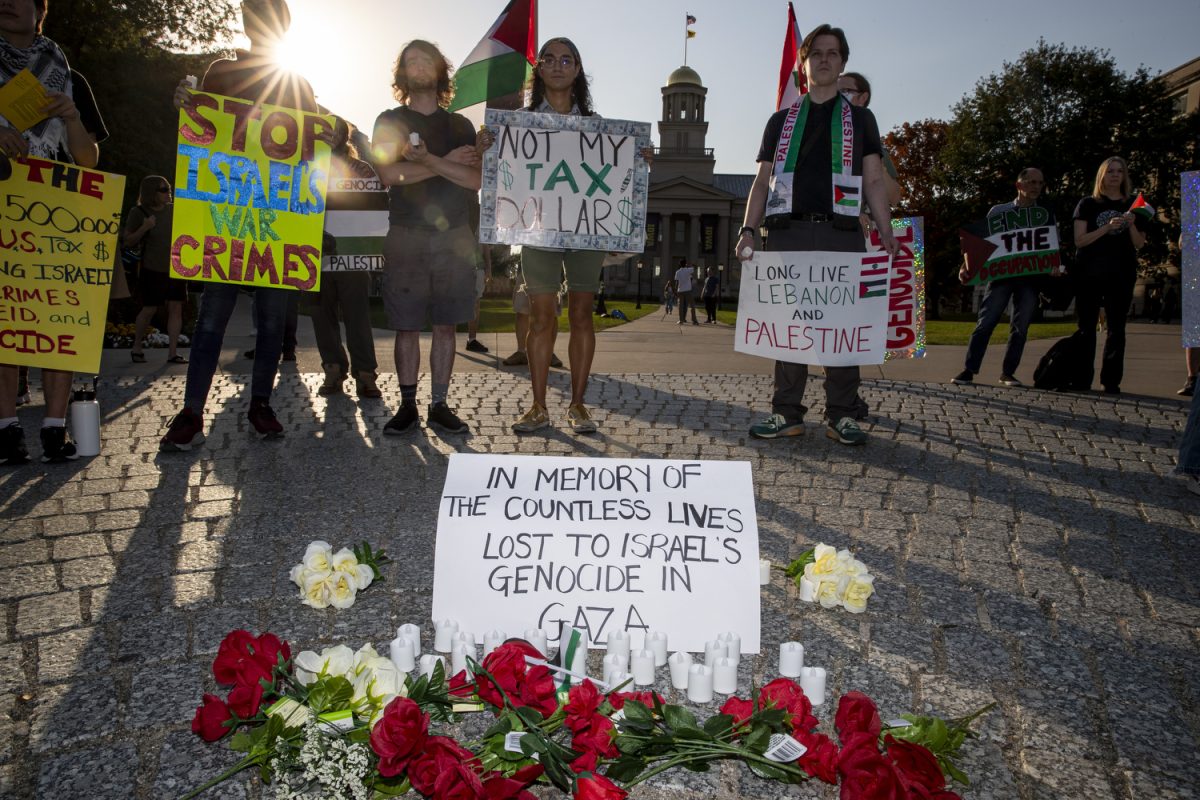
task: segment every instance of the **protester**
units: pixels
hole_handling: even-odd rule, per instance
[[[663,291],[664,319],[670,316],[674,309],[675,301],[675,296],[673,280],[668,280],[664,282]]]
[[[678,325],[686,325],[687,310],[691,309],[691,320],[693,325],[698,325],[693,296],[693,286],[695,279],[695,268],[688,264],[686,258],[679,258],[678,267],[674,275],[674,285],[675,295],[679,308],[679,318]]]
[[[853,105],[863,108],[868,108],[872,97],[871,85],[865,76],[857,72],[846,72],[838,79],[838,89]],[[898,181],[898,173],[892,160],[886,149],[881,149],[881,159],[884,170],[883,178],[886,190],[886,195],[889,206],[897,206],[901,199],[902,191]],[[863,223],[870,222],[865,210],[861,217]]]
[[[244,31],[251,44],[250,51],[237,50],[234,59],[220,59],[211,63],[199,87],[202,91],[316,113],[318,109],[310,84],[303,78],[280,67],[272,55],[290,27],[290,13],[285,0],[243,0],[241,7]],[[212,381],[217,368],[226,329],[236,305],[239,288],[236,284],[208,282],[204,287],[193,336],[183,404],[160,443],[160,451],[185,451],[204,441],[203,416]],[[257,331],[251,382],[251,401],[247,416],[256,433],[264,438],[280,437],[284,431],[269,403],[282,352],[286,320],[293,290],[258,286],[255,291],[254,314]],[[174,96],[175,107],[191,106],[192,99],[186,82],[182,80]]]
[[[0,16],[0,86],[5,85],[23,70],[29,69],[45,90],[48,102],[41,108],[47,117],[24,132],[18,132],[0,115],[0,155],[9,159],[28,155],[95,168],[99,159],[99,145],[108,135],[86,78],[69,68],[65,55],[56,43],[40,34],[48,11],[45,0],[8,0]],[[64,462],[78,457],[76,448],[66,430],[66,418],[72,379],[72,372],[42,368],[42,379],[46,407],[40,434],[43,463]],[[21,370],[16,365],[0,364],[0,465],[20,465],[29,460],[24,434],[16,415]]]
[[[703,287],[701,296],[705,303],[706,317],[706,323],[713,324],[717,323],[717,306],[719,287],[719,279],[714,268],[708,267],[706,271],[706,278]]]
[[[1126,338],[1126,323],[1137,275],[1137,252],[1145,243],[1145,222],[1131,211],[1132,181],[1125,161],[1117,156],[1105,160],[1098,169],[1092,194],[1080,200],[1074,211],[1074,238],[1077,251],[1077,305],[1078,327],[1083,337],[1086,362],[1081,371],[1085,384],[1090,386],[1094,371],[1092,364],[1100,309],[1105,309],[1107,333],[1103,350],[1100,382],[1106,394],[1120,394]]]
[[[954,384],[969,385],[980,371],[985,353],[992,333],[1011,302],[1010,330],[999,383],[1012,388],[1025,385],[1015,376],[1027,338],[1028,327],[1036,311],[1039,300],[1040,276],[1023,276],[987,282],[979,310],[977,324],[969,340],[963,370],[950,381]],[[988,219],[1021,209],[1039,206],[1038,200],[1045,185],[1043,174],[1037,168],[1027,167],[1020,172],[1016,180],[1017,196],[1015,200],[992,207],[987,214]],[[965,284],[968,278],[965,260],[958,279]],[[1014,227],[1007,230],[1031,226],[1013,221]]]
[[[481,164],[474,127],[465,117],[445,110],[453,95],[450,64],[434,44],[415,39],[404,46],[394,66],[393,88],[401,106],[382,113],[376,121],[373,139],[377,173],[389,187],[390,226],[385,245],[384,302],[389,325],[395,332],[395,362],[401,390],[400,408],[383,430],[386,435],[402,435],[421,423],[416,401],[420,361],[419,336],[428,319],[432,327],[430,366],[432,388],[427,421],[449,433],[463,433],[469,429],[447,403],[456,347],[456,325],[472,320],[475,306],[475,240],[470,227],[470,204],[481,183]]]
[[[324,380],[317,393],[324,396],[342,393],[345,379],[353,373],[358,396],[363,399],[377,399],[383,395],[376,385],[377,365],[369,305],[371,275],[365,272],[334,271],[323,273],[319,292],[304,294],[324,372]],[[368,163],[362,160],[350,139],[351,126],[344,119],[336,117],[332,145],[330,181],[354,177],[373,178],[374,172]],[[323,254],[328,256],[337,255],[337,239],[326,232],[324,239]],[[346,348],[342,343],[339,315],[346,329]]]
[[[516,350],[501,362],[507,366],[517,366],[529,364],[526,347],[530,321],[531,304],[520,275],[520,267],[517,263],[511,268],[509,277],[513,282],[513,295],[512,299],[515,321]],[[552,338],[556,341],[558,330],[557,320],[562,311],[562,287],[555,295],[555,323],[552,327]],[[550,366],[554,368],[561,368],[564,364],[554,352],[552,342]]]
[[[467,326],[467,342],[465,346],[466,351],[482,354],[487,354],[490,349],[477,339],[481,307],[481,301],[488,286],[491,266],[490,250],[487,245],[481,245],[478,241],[479,219],[480,210],[478,198],[472,198],[470,219],[472,232],[476,238],[475,251],[475,301],[473,315]]]
[[[747,202],[743,228],[734,251],[742,261],[752,256],[757,228],[765,224],[768,230],[766,249],[773,251],[818,251],[865,252],[865,243],[855,210],[848,215],[833,204],[833,187],[861,183],[884,249],[894,256],[898,250],[891,226],[881,163],[882,146],[873,114],[867,109],[849,104],[837,91],[837,81],[850,52],[844,32],[825,23],[808,34],[799,50],[811,91],[790,108],[781,109],[768,120],[757,159],[760,164]],[[802,435],[804,413],[803,397],[808,375],[808,365],[776,361],[771,416],[749,429],[752,436],[766,439]],[[868,437],[855,422],[855,403],[860,383],[860,367],[825,367],[827,436],[847,445],[864,445]],[[840,149],[834,144],[831,129],[834,118],[842,120],[839,131],[852,131],[852,175],[834,173],[833,162],[841,163]],[[785,152],[780,152],[781,133],[785,125],[803,133],[791,136]],[[772,213],[766,217],[768,193],[772,201]]]
[[[125,218],[124,245],[131,247],[141,246],[139,285],[142,307],[135,319],[135,330],[130,359],[135,363],[145,363],[143,341],[148,327],[160,306],[165,304],[167,312],[168,364],[184,364],[188,361],[177,353],[178,340],[182,327],[183,305],[187,298],[187,287],[185,281],[172,277],[170,270],[170,255],[173,205],[171,184],[165,177],[154,175],[142,179],[139,194],[139,202],[128,211]]]

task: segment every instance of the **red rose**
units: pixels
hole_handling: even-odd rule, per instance
[[[238,684],[229,694],[226,701],[230,709],[242,719],[248,719],[253,717],[258,713],[263,695],[263,689],[260,684],[248,685]]]
[[[909,800],[908,795],[892,763],[877,751],[874,736],[864,732],[850,735],[850,740],[845,742],[838,761],[838,771],[842,778],[840,794],[841,800]]]
[[[484,776],[482,780],[484,792],[487,800],[535,800],[534,796],[524,790],[543,774],[544,769],[539,763],[522,768],[508,778],[497,772],[491,772]]]
[[[859,692],[849,692],[840,698],[835,718],[835,726],[844,742],[848,734],[859,733],[868,733],[877,738],[880,733],[882,726],[880,715],[873,701],[865,695]]]
[[[585,772],[594,772],[598,769],[599,761],[598,755],[594,752],[585,752],[570,763],[570,769],[577,774]]]
[[[720,709],[720,713],[728,715],[733,718],[735,727],[746,722],[755,711],[754,704],[749,700],[742,699],[735,696],[731,696]]]
[[[485,797],[482,781],[473,769],[468,765],[462,762],[456,762],[447,766],[436,779],[431,797],[435,800],[476,800]]]
[[[926,790],[926,794],[944,790],[946,785],[945,778],[937,759],[927,748],[912,742],[896,739],[890,735],[885,738],[886,752],[896,766],[902,780],[909,789],[915,784]]]
[[[759,704],[761,708],[773,707],[786,710],[790,716],[789,722],[794,730],[810,731],[817,726],[818,720],[811,714],[812,708],[811,701],[807,698],[799,685],[787,678],[778,678],[761,688],[759,695]]]
[[[289,643],[266,631],[258,637],[255,649],[255,655],[256,659],[272,668],[278,664],[280,655],[285,662],[290,660],[291,656]]]
[[[255,637],[247,631],[239,629],[231,632],[225,637],[219,646],[218,652],[213,664],[213,674],[218,683],[224,685],[233,685],[236,681],[239,663],[250,653]]]
[[[627,792],[605,777],[593,774],[590,778],[581,777],[577,779],[574,796],[574,800],[623,800],[628,796]]]
[[[429,715],[422,713],[419,706],[409,698],[399,697],[392,700],[385,709],[382,717],[371,732],[370,743],[373,750],[380,757],[379,772],[385,777],[393,777],[403,773],[408,762],[423,751],[428,736]]]
[[[665,704],[664,698],[653,691],[645,691],[641,692],[613,692],[608,697],[610,704],[614,710],[621,710],[627,701],[633,700],[643,704],[652,712],[655,710],[655,698],[661,704]]]
[[[444,736],[431,736],[427,738],[422,754],[410,761],[405,774],[415,789],[426,796],[432,794],[437,777],[446,769],[456,763],[470,761],[475,758],[474,754],[460,745],[452,738]]]
[[[192,731],[208,742],[213,742],[222,738],[231,729],[224,724],[233,717],[227,706],[218,696],[204,693],[202,705],[198,707],[192,722]]]
[[[837,745],[827,736],[813,732],[797,730],[793,733],[797,740],[808,749],[798,760],[797,764],[809,775],[831,784],[837,784],[837,769],[839,757],[839,751]]]
[[[599,709],[605,698],[590,680],[585,680],[580,684],[571,688],[568,694],[568,701],[564,708],[566,717],[564,724],[569,729],[576,732],[588,726],[592,717]]]
[[[457,697],[470,697],[474,691],[474,685],[467,676],[467,672],[465,669],[448,679],[448,693]]]
[[[477,678],[477,692],[481,700],[501,709],[505,706],[500,689],[505,693],[514,707],[528,706],[549,717],[558,707],[554,680],[548,669],[543,666],[527,667],[525,657],[543,658],[542,654],[527,642],[516,640],[507,642],[494,650],[484,659],[483,667],[491,676],[480,674]]]
[[[265,679],[269,684],[273,683],[273,671],[281,654],[285,660],[290,658],[290,647],[272,634],[266,632],[257,638],[244,630],[236,630],[228,634],[222,642],[213,663],[213,673],[218,683],[224,685],[255,686]]]
[[[580,753],[593,752],[602,757],[613,757],[618,754],[613,742],[615,727],[609,718],[597,714],[592,717],[589,725],[576,733],[572,740],[572,749]]]

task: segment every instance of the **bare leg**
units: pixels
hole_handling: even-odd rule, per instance
[[[530,314],[515,313],[515,333],[518,352],[526,352],[526,342],[529,331],[530,323]]]
[[[67,414],[73,373],[69,371],[42,369],[43,386],[46,402],[45,416],[56,418],[65,418]],[[12,394],[15,395],[15,386]]]
[[[526,341],[526,349],[529,361],[530,374],[535,404],[545,407],[550,357],[553,350],[557,318],[556,311],[557,299],[554,293],[530,295],[532,310],[529,322],[529,330]],[[590,307],[587,311],[590,320]]]
[[[132,353],[139,354],[143,352],[143,341],[150,322],[152,320],[157,308],[156,306],[144,306],[139,312],[135,319],[135,329],[134,338],[131,349]]]
[[[592,320],[593,293],[570,291],[568,295],[568,314],[570,333],[570,338],[568,347],[571,376],[571,404],[582,404],[587,385],[595,350],[595,332]]]
[[[448,384],[451,378],[455,357],[456,335],[454,325],[432,325],[432,342],[430,358],[431,381],[435,384]]]
[[[480,312],[480,301],[477,299],[475,303],[474,311],[474,315],[468,323],[467,327],[468,341],[477,338]]]
[[[414,385],[418,382],[420,357],[419,348],[419,331],[397,331],[394,350],[394,357],[398,379],[400,386]]]
[[[167,306],[167,333],[169,340],[168,351],[168,358],[171,359],[177,357],[177,343],[182,327],[182,301],[168,301]]]

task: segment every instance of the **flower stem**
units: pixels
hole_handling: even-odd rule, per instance
[[[248,755],[224,772],[183,796],[180,800],[189,800],[198,796],[209,789],[221,783],[246,768],[254,764],[257,760],[258,756],[254,755]]]

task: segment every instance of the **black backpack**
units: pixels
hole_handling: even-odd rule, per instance
[[[1056,391],[1087,390],[1090,386],[1094,352],[1090,353],[1081,331],[1077,331],[1070,336],[1056,342],[1039,362],[1033,374],[1035,388]]]

